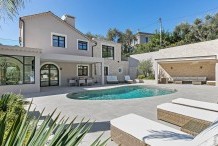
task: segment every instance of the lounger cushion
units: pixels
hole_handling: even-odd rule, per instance
[[[117,77],[118,76],[107,76],[107,82],[118,82]]]
[[[118,118],[113,120],[111,120],[111,125],[123,131],[124,132],[129,134],[151,146],[193,146],[192,143],[193,137],[187,134],[175,129],[169,127],[164,125],[150,120],[134,114],[130,114]]]
[[[158,105],[157,108],[163,110],[179,114],[186,116],[191,117],[202,120],[211,122],[213,123],[218,117],[218,113],[216,112],[200,109],[186,106],[176,104],[168,103],[163,103],[165,104]]]
[[[207,110],[209,110],[213,111],[218,112],[218,104],[214,103],[205,102],[201,101],[194,100],[182,98],[176,98],[178,99],[172,100],[172,103],[183,105],[192,107],[199,108]]]
[[[129,75],[127,75],[123,78],[125,78],[125,81],[132,81]]]

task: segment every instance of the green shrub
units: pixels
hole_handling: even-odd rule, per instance
[[[38,126],[39,119],[41,119],[42,115],[40,112],[40,116],[35,118],[35,119],[28,120],[29,115],[28,112],[29,110],[23,115],[21,111],[16,118],[12,123],[13,126],[12,126],[8,129],[9,133],[6,133],[7,129],[4,127],[7,127],[8,123],[7,122],[7,114],[5,114],[3,118],[0,121],[0,146],[41,146],[77,146],[80,144],[84,137],[89,131],[92,126],[93,123],[89,125],[89,121],[85,121],[83,124],[83,120],[76,126],[74,125],[76,118],[75,118],[71,121],[68,122],[71,124],[67,124],[69,118],[66,119],[62,118],[60,120],[60,113],[56,116],[54,116],[55,112],[55,111],[50,115],[46,116],[46,118],[40,126]],[[101,135],[90,145],[93,146],[105,146],[108,139],[101,141],[100,139],[102,135]]]
[[[145,76],[143,75],[138,75],[138,77],[136,78],[141,79],[145,79]]]
[[[146,79],[154,80],[155,79],[155,75],[154,74],[150,74]]]
[[[25,113],[25,110],[23,104],[24,104],[23,100],[23,96],[18,94],[3,94],[0,98],[0,121],[1,119],[2,121],[6,114],[7,115],[5,120],[7,121],[7,124],[5,128],[6,128],[5,133],[5,137],[8,134],[9,130],[12,126],[14,122],[17,118],[19,114],[23,117]]]
[[[7,121],[10,122],[16,119],[17,115],[20,113],[22,113],[24,116],[25,111],[24,107],[23,96],[18,94],[19,95],[15,94],[3,94],[0,99],[0,119],[2,119],[7,112]]]
[[[80,144],[84,137],[89,131],[94,123],[89,124],[89,121],[82,121],[76,126],[74,125],[76,118],[68,122],[69,117],[68,119],[60,118],[60,113],[54,117],[55,111],[50,115],[50,113],[39,127],[39,119],[43,119],[42,118],[43,111],[39,117],[30,117],[29,111],[30,107],[26,112],[24,106],[23,96],[14,94],[3,94],[0,100],[0,146],[46,146],[63,146],[67,145],[71,146],[76,146]],[[105,146],[108,139],[101,141],[100,139],[102,135],[100,135],[90,146]]]

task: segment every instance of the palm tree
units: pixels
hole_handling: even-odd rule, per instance
[[[4,19],[8,18],[12,20],[13,20],[13,17],[17,16],[19,14],[19,10],[22,8],[24,8],[24,4],[25,0],[0,0],[0,20],[6,20]]]

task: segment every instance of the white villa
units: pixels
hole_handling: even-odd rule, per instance
[[[103,85],[105,81],[105,76],[110,75],[116,75],[119,81],[124,81],[124,75],[128,75],[128,61],[121,61],[121,44],[102,40],[95,39],[91,40],[88,38],[75,27],[75,17],[64,15],[61,19],[50,11],[48,12],[21,17],[19,22],[20,34],[20,41],[21,47],[8,46],[0,45],[0,60],[1,64],[0,69],[0,93],[9,92],[40,92],[40,87],[51,86],[64,86],[68,85],[70,79],[77,78],[83,78],[85,79],[92,78],[94,83],[100,83]]]
[[[120,82],[124,82],[124,75],[130,75],[131,79],[135,79],[138,75],[138,71],[137,67],[139,62],[143,60],[152,59],[155,75],[156,83],[160,82],[160,78],[166,78],[173,82],[173,80],[180,78],[180,80],[176,83],[182,83],[182,80],[193,80],[204,79],[206,83],[214,84],[218,85],[218,62],[217,58],[218,50],[218,40],[210,41],[187,45],[169,48],[155,52],[133,55],[126,61],[121,61],[121,44],[103,40],[87,38],[84,34],[77,29],[75,25],[75,17],[67,15],[65,15],[61,18],[49,11],[48,12],[21,17],[19,22],[20,34],[20,47],[16,46],[10,46],[0,45],[0,93],[11,92],[19,93],[34,92],[40,92],[40,87],[55,86],[66,86],[69,84],[69,80],[77,78],[92,79],[94,83],[99,83],[103,85],[105,82],[105,76],[111,75],[116,76]]]

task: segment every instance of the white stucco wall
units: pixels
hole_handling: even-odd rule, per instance
[[[25,36],[24,40],[26,48],[27,47],[40,48],[42,49],[42,53],[65,54],[71,55],[86,56],[92,56],[92,45],[93,45],[92,41],[88,39],[81,33],[74,29],[59,18],[51,13],[52,12],[46,12],[48,13],[37,14],[36,16],[32,16],[22,17],[25,22],[24,36]],[[60,35],[65,37],[65,48],[59,47],[53,47],[52,42],[52,34]],[[80,40],[88,42],[88,50],[78,50],[78,45],[77,41]],[[23,28],[21,26],[21,32],[23,32]],[[21,35],[22,39],[23,41],[23,35]]]
[[[114,60],[110,59],[104,59],[104,66],[108,67],[109,69],[109,75],[112,75],[117,76],[118,80],[120,81],[124,81],[124,76],[129,74],[129,62],[127,61],[122,61],[121,58],[121,44],[112,42],[110,41],[103,40],[97,39],[95,39],[93,40],[97,42],[97,46],[95,46],[93,51],[94,57],[97,57],[102,58],[102,45],[105,45],[114,47]],[[123,69],[122,70],[122,72],[119,72],[119,68]],[[98,68],[99,72],[100,70],[100,65]]]
[[[217,55],[218,53],[218,39],[216,40],[209,41],[197,43],[186,45],[162,49],[156,52],[145,53],[141,54],[131,55],[129,59],[129,66],[130,74],[132,78],[137,77],[137,67],[139,62],[143,60],[152,59],[153,63],[155,62],[155,59],[168,58],[174,58],[187,57],[204,56],[213,55]],[[155,67],[155,65],[152,66]]]

